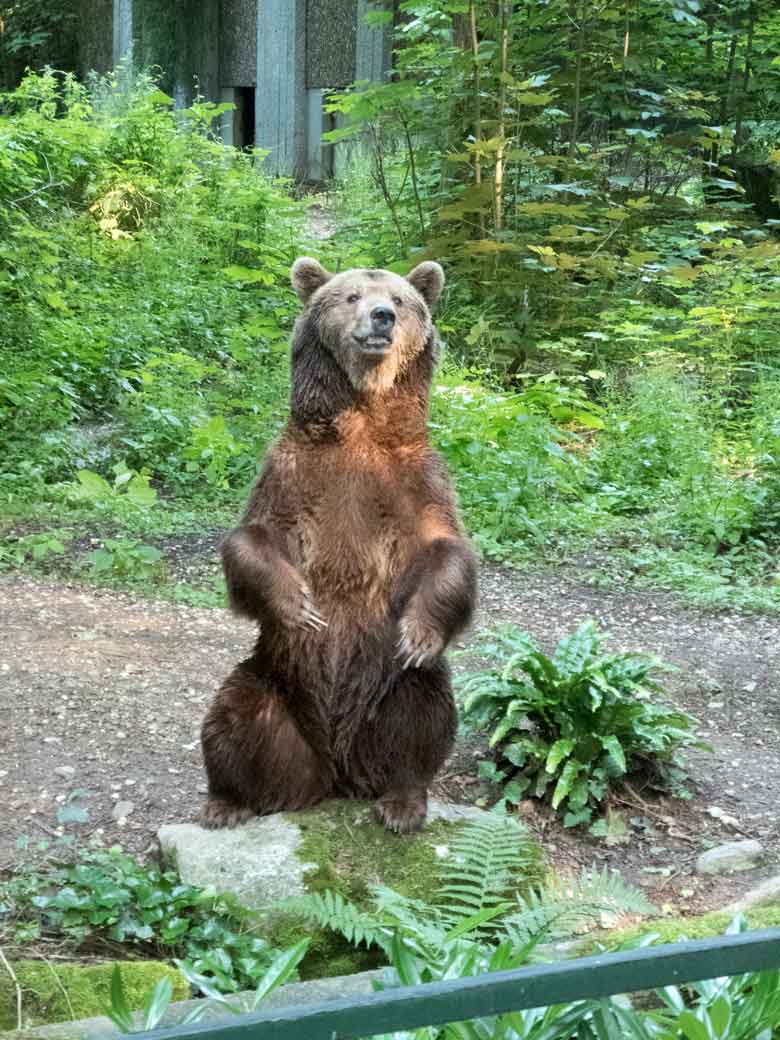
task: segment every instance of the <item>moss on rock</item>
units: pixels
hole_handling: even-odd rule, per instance
[[[683,940],[695,940],[714,937],[724,933],[736,914],[731,912],[715,911],[703,915],[688,917],[669,917],[651,920],[624,930],[615,931],[596,937],[581,950],[583,954],[593,953],[597,947],[606,947],[611,950],[622,944],[635,941],[643,936],[654,934],[658,936],[657,943],[671,943]],[[780,927],[780,904],[752,908],[743,913],[750,929],[756,930],[766,928]]]
[[[427,902],[434,902],[438,888],[442,860],[453,837],[470,822],[468,816],[452,819],[433,818],[420,834],[400,836],[389,832],[375,819],[372,805],[363,802],[334,800],[320,804],[316,808],[286,816],[301,830],[302,839],[295,855],[305,864],[304,885],[307,892],[336,891],[362,908],[371,908],[371,887],[375,885],[390,887],[407,897]],[[336,934],[320,930],[312,932],[297,914],[282,912],[266,916],[258,931],[275,946],[285,948],[307,935],[311,938],[308,952],[299,969],[303,979],[343,975],[378,967],[385,962],[380,950],[355,947]],[[527,881],[537,880],[541,873],[541,853],[539,853],[528,875]]]
[[[114,964],[119,963],[128,1004],[133,1011],[142,1008],[150,991],[161,978],[168,977],[172,983],[174,1000],[185,1000],[191,995],[189,985],[179,972],[166,964],[154,961],[111,962],[92,965],[65,963],[56,965],[46,961],[19,960],[11,964],[22,992],[22,1018],[24,1028],[59,1022],[66,1022],[105,1014],[111,1002],[110,989]],[[17,1006],[16,987],[6,971],[0,974],[0,1030],[14,1030],[17,1024]]]
[[[298,854],[303,863],[314,864],[304,875],[306,891],[335,890],[360,905],[368,905],[371,885],[381,884],[394,889],[408,897],[429,901],[436,891],[439,858],[435,849],[446,845],[461,825],[439,820],[429,824],[421,834],[407,836],[392,834],[374,818],[372,808],[364,803],[332,800],[314,810],[295,814],[294,821],[302,831],[303,839]]]

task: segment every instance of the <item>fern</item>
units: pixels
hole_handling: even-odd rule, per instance
[[[310,893],[300,897],[286,901],[285,908],[293,912],[299,912],[310,924],[339,933],[351,943],[359,947],[363,942],[367,948],[375,945],[385,948],[387,936],[383,931],[375,915],[361,909],[337,892],[328,890],[323,893]]]
[[[532,844],[525,828],[517,820],[503,814],[493,814],[466,826],[451,843],[452,857],[443,863],[440,874],[439,900],[446,900],[446,909],[442,908],[444,917],[451,922],[495,910],[512,898],[518,886],[518,882],[533,864],[535,858]]]
[[[514,946],[521,946],[530,940],[549,941],[569,936],[598,925],[603,913],[648,915],[655,911],[641,891],[625,884],[618,873],[594,868],[583,868],[579,877],[568,881],[555,876],[518,899],[519,911],[506,918],[503,923],[503,930]]]
[[[528,877],[536,859],[528,833],[517,820],[501,812],[470,823],[451,841],[451,856],[440,868],[440,883],[432,904],[407,897],[391,888],[376,885],[372,890],[373,909],[365,911],[337,892],[314,893],[286,902],[286,909],[299,911],[312,926],[336,931],[354,945],[378,946],[397,969],[399,958],[424,964],[431,979],[500,969],[505,957],[525,960],[537,942],[568,936],[598,924],[602,912],[648,914],[654,911],[642,893],[625,885],[617,874],[594,868],[571,882],[553,878],[522,896],[516,890]]]
[[[609,791],[634,772],[652,775],[656,781],[674,789],[683,777],[680,753],[686,747],[707,747],[695,736],[692,717],[663,703],[655,673],[667,668],[654,657],[641,654],[607,653],[602,649],[605,636],[592,621],[585,621],[577,630],[562,639],[551,657],[546,656],[526,633],[510,626],[491,632],[476,651],[490,661],[490,666],[460,681],[465,694],[463,718],[477,730],[490,730],[489,746],[495,750],[495,760],[481,768],[487,777],[504,785],[504,799],[515,804],[527,791],[533,797],[548,797],[554,809],[562,811],[565,827],[591,823],[595,814],[602,810]]]

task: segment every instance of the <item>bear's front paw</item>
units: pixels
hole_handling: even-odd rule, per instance
[[[403,670],[411,667],[418,668],[435,658],[443,651],[445,644],[443,636],[416,611],[412,610],[402,617],[399,624],[400,636],[397,644],[398,648],[396,656],[401,659]]]
[[[293,628],[308,628],[314,631],[319,631],[327,627],[327,622],[314,605],[311,589],[299,573],[294,568],[290,567],[285,569],[280,587],[275,597],[276,601],[275,607],[277,615],[284,625]]]
[[[411,793],[398,793],[385,795],[377,801],[375,808],[378,818],[388,830],[398,834],[414,833],[422,829],[426,819],[427,811],[427,795],[425,791]]]

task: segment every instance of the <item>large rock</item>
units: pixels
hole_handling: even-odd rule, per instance
[[[165,825],[159,829],[158,836],[163,856],[174,862],[184,883],[206,888],[213,885],[218,892],[233,894],[243,906],[260,910],[304,893],[304,873],[316,866],[300,856],[303,835],[299,826],[281,813],[256,819],[234,829],[209,830],[192,823]]]
[[[175,864],[183,881],[203,888],[213,885],[218,892],[233,894],[243,906],[257,910],[272,909],[285,899],[302,895],[307,890],[334,887],[355,896],[365,893],[368,885],[379,883],[399,888],[407,894],[422,897],[429,894],[436,862],[448,855],[447,841],[463,823],[488,815],[475,807],[450,804],[431,800],[427,827],[418,835],[400,837],[390,833],[374,820],[372,806],[359,802],[327,802],[307,812],[272,815],[256,819],[234,829],[208,830],[192,823],[166,825],[159,829],[158,837],[164,858]]]
[[[722,844],[701,854],[696,861],[696,872],[704,874],[714,874],[729,873],[753,869],[759,865],[764,857],[764,849],[758,841],[752,840],[744,840]]]
[[[308,893],[335,890],[362,908],[372,908],[371,886],[383,884],[404,896],[430,902],[438,896],[442,866],[452,854],[451,840],[465,824],[489,815],[473,807],[431,802],[427,826],[421,833],[409,836],[393,835],[376,821],[372,804],[353,801],[329,801],[305,812],[279,814],[251,821],[233,830],[207,831],[194,824],[168,825],[158,832],[165,858],[175,863],[184,882],[216,888],[219,892],[233,894],[243,906],[258,913],[258,934],[276,948],[286,948],[307,935],[311,941],[300,971],[302,979],[344,975],[381,965],[381,952],[375,948],[355,947],[335,932],[312,929],[295,909],[283,901]],[[528,871],[536,879],[539,875],[538,860]],[[528,878],[517,877],[519,888]]]

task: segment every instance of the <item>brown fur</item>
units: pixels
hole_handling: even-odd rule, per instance
[[[444,280],[438,264],[422,264],[406,279],[384,271],[351,271],[333,276],[305,257],[293,266],[293,282],[306,305],[293,333],[291,414],[287,428],[269,452],[241,524],[225,539],[223,561],[232,609],[259,622],[260,632],[253,656],[238,667],[222,686],[204,721],[202,738],[210,792],[200,820],[207,826],[231,826],[252,814],[307,807],[332,794],[376,798],[378,814],[388,827],[401,832],[419,828],[425,820],[428,785],[451,749],[457,721],[443,649],[471,617],[475,596],[475,560],[459,526],[452,489],[441,460],[428,444],[425,423],[437,341],[430,316]],[[393,312],[392,330],[377,337],[377,316]]]

